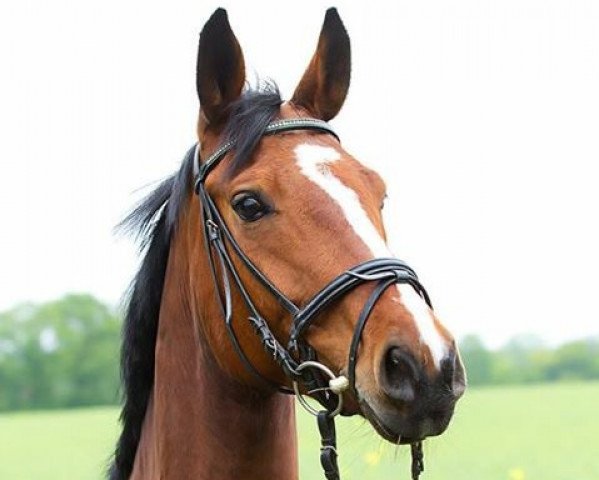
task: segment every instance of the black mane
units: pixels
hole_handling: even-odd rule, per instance
[[[123,386],[123,408],[120,416],[123,429],[117,444],[114,461],[109,474],[110,480],[126,480],[130,476],[154,379],[155,349],[159,313],[171,238],[181,205],[190,192],[195,146],[187,154],[179,172],[166,179],[133,210],[119,226],[135,236],[145,254],[139,270],[130,287],[122,334],[121,361],[121,375]]]
[[[233,175],[249,165],[254,151],[264,133],[267,126],[272,122],[279,112],[282,101],[277,85],[272,82],[262,82],[257,89],[247,89],[237,101],[230,105],[230,117],[224,131],[224,141],[231,141],[235,146],[234,155],[229,166],[229,173]]]
[[[182,206],[192,191],[192,177],[195,146],[188,151],[179,171],[165,180],[150,194],[125,218],[120,227],[135,236],[145,254],[139,270],[130,287],[123,328],[121,354],[121,374],[123,386],[123,406],[120,418],[123,428],[116,447],[114,460],[109,471],[109,480],[126,480],[130,477],[154,380],[155,358],[155,348],[160,308],[171,239]],[[278,114],[281,98],[276,85],[268,83],[256,89],[248,89],[231,107],[229,120],[225,128],[223,141],[233,141],[236,146],[235,153],[230,165],[230,173],[235,173],[249,164],[253,152],[268,125]]]

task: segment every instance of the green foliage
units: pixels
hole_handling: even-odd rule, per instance
[[[462,341],[460,345],[460,351],[462,358],[466,365],[468,380],[469,384],[485,384],[491,382],[491,377],[493,365],[493,361],[491,353],[485,347],[481,339],[474,335],[467,335]]]
[[[460,350],[467,369],[469,385],[500,384],[520,384],[567,380],[590,380],[599,379],[599,339],[591,339],[569,342],[556,349],[549,349],[537,338],[533,336],[516,336],[502,348],[496,351],[488,350],[479,337],[471,335],[464,338],[460,345]]]
[[[120,321],[107,307],[89,295],[69,295],[59,300],[41,305],[23,305],[0,315],[0,410],[66,407],[115,403],[118,397],[118,355],[120,328]]]

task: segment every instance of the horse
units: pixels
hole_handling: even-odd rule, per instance
[[[443,433],[466,386],[465,373],[454,338],[435,315],[430,299],[412,268],[389,253],[381,212],[386,195],[384,179],[346,152],[329,123],[344,104],[350,81],[350,40],[336,8],[327,10],[314,55],[290,100],[283,101],[275,83],[266,82],[254,87],[247,86],[243,54],[224,9],[217,9],[202,28],[199,41],[196,82],[199,101],[197,142],[187,153],[178,172],[165,180],[125,218],[123,225],[138,235],[144,256],[130,289],[124,322],[121,362],[123,385],[122,429],[108,474],[110,480],[193,479],[298,479],[298,466],[294,395],[317,416],[322,440],[321,462],[328,480],[339,478],[333,419],[337,415],[362,415],[386,441],[412,445],[414,479],[422,469],[421,440]],[[322,406],[307,400],[304,396],[314,397]]]

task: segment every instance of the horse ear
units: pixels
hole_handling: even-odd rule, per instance
[[[291,102],[306,109],[317,118],[327,121],[336,116],[345,101],[350,82],[351,58],[350,39],[339,15],[335,7],[327,10],[321,31],[316,51],[313,57],[293,95]]]
[[[212,15],[205,25],[200,34],[197,62],[196,77],[196,84],[201,110],[209,123],[219,123],[226,119],[228,106],[240,96],[245,82],[245,65],[242,51],[238,41],[231,28],[226,10],[219,8]]]

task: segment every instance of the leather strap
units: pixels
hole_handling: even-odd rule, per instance
[[[359,317],[355,328],[350,346],[348,364],[348,378],[351,389],[355,392],[355,369],[357,361],[359,343],[367,321],[376,303],[380,297],[387,289],[389,287],[395,283],[394,279],[388,279],[382,281],[377,285],[364,306]]]
[[[328,411],[321,411],[318,413],[317,420],[318,426],[321,437],[321,453],[320,458],[324,473],[327,480],[339,480],[340,477],[338,467],[336,445],[336,430],[334,420],[330,415]]]
[[[418,442],[411,444],[411,451],[412,459],[411,472],[412,480],[418,480],[420,475],[424,470],[424,458],[422,446],[422,442]]]

